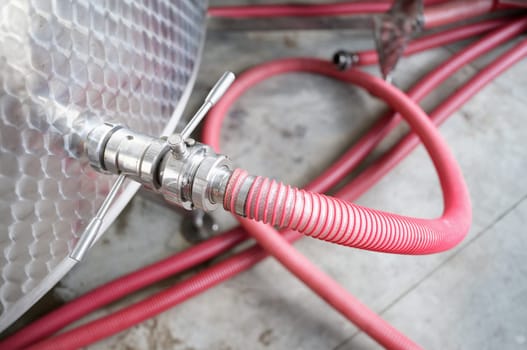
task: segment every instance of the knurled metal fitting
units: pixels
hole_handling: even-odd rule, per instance
[[[96,169],[107,173],[122,174],[136,181],[141,183],[150,189],[156,189],[160,187],[159,169],[159,165],[170,148],[165,139],[158,139],[137,133],[118,125],[113,125],[106,123],[96,127],[88,134],[86,144],[88,157],[92,166]]]
[[[222,198],[228,178],[230,177],[231,163],[227,157],[215,154],[209,146],[196,142],[186,143],[186,150],[185,155],[169,153],[165,158],[161,166],[161,186],[159,191],[168,202],[178,205],[189,210],[196,208],[200,208],[206,211],[215,210],[221,201],[217,199]]]

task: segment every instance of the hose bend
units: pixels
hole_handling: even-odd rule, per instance
[[[429,254],[443,251],[451,248],[460,242],[468,232],[471,220],[471,210],[468,192],[459,168],[438,131],[418,105],[396,88],[382,80],[357,70],[351,70],[346,76],[346,80],[361,86],[390,104],[392,108],[403,116],[419,136],[429,153],[438,173],[444,196],[444,211],[442,217],[435,219],[422,219],[393,214],[367,208],[345,201],[320,194],[294,188],[266,178],[250,176],[245,171],[238,169],[234,171],[225,189],[224,204],[225,209],[242,216],[283,228],[290,228],[306,235],[333,243],[369,250],[402,254]]]
[[[268,178],[250,176],[245,170],[235,169],[227,188],[229,194],[224,203],[225,209],[245,217],[281,228],[289,228],[311,237],[341,245],[381,252],[405,254],[428,254],[448,250],[462,240],[468,228],[455,229],[450,233],[447,227],[441,227],[440,219],[431,221],[407,217],[367,208],[336,198],[292,187]]]

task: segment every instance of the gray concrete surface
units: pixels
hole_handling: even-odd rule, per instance
[[[527,242],[526,238],[527,214],[527,120],[524,115],[527,104],[527,67],[524,61],[508,71],[469,102],[440,128],[463,169],[473,202],[474,220],[470,234],[458,248],[442,254],[416,257],[380,254],[350,249],[308,239],[301,240],[296,247],[361,300],[427,349],[527,349]],[[272,259],[268,259],[251,270],[181,305],[109,339],[93,345],[89,349],[230,349],[375,349],[379,347],[340,316]],[[273,177],[301,186],[335,159],[366,130],[386,107],[358,89],[320,77],[301,74],[293,74],[271,79],[248,92],[232,110],[222,131],[222,147],[238,164],[253,172]],[[187,247],[179,232],[180,215],[138,196],[81,265],[74,269],[53,292],[67,299],[126,272]],[[240,72],[251,66],[277,57],[300,56],[329,57],[338,48],[364,49],[373,46],[369,34],[344,32],[282,32],[278,33],[208,33],[203,62],[189,110],[195,107],[217,77],[226,69]],[[363,205],[405,214],[432,217],[441,212],[441,196],[436,176],[425,151],[420,147],[357,202]],[[403,88],[408,87],[466,43],[462,43],[419,54],[404,60],[399,67],[394,81]],[[483,58],[466,67],[424,101],[424,109],[430,109],[487,63],[490,58]],[[110,306],[88,317],[93,320],[176,282],[172,279]],[[378,155],[404,131],[404,127],[376,151]],[[233,219],[217,214],[223,228],[232,226]],[[367,71],[377,73],[375,66]]]

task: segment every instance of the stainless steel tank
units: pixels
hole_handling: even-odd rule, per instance
[[[181,113],[195,78],[205,33],[206,1],[194,0],[71,0],[5,0],[0,3],[0,310],[0,330],[5,329],[57,282],[75,263],[67,257],[77,238],[95,213],[116,178],[94,172],[79,148],[87,126],[107,121],[123,124],[134,130],[155,136],[172,132],[176,122],[170,118],[174,111]],[[137,185],[129,184],[121,193],[103,226],[108,226],[137,190]]]

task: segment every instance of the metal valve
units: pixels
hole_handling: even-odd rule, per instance
[[[189,137],[207,113],[220,99],[234,80],[234,73],[226,72],[213,87],[198,110],[181,132],[165,137],[155,138],[137,133],[122,126],[107,123],[97,126],[88,133],[84,149],[92,166],[99,171],[119,175],[103,204],[82,235],[70,255],[74,260],[80,261],[95,239],[100,228],[103,219],[125,178],[129,178],[162,195],[169,202],[189,210],[199,208],[208,211],[213,210],[221,203],[227,182],[231,174],[231,162],[226,156],[216,154],[208,145],[197,142]]]

